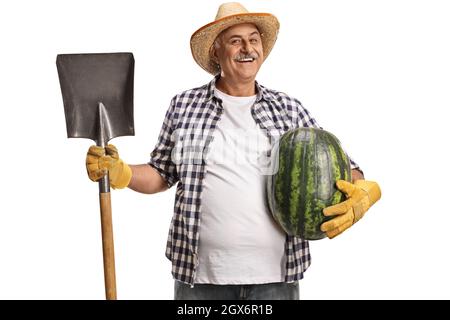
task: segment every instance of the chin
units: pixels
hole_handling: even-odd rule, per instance
[[[238,73],[241,77],[248,78],[256,77],[256,75],[258,71],[257,69],[255,70],[248,70],[242,71]]]
[[[255,73],[247,74],[245,76],[246,78],[251,79],[255,79],[257,74],[257,72],[253,72]]]

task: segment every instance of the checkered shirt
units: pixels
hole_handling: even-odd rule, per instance
[[[170,226],[166,250],[166,256],[172,263],[172,274],[175,279],[189,284],[194,285],[198,257],[199,229],[201,209],[202,181],[206,173],[206,156],[214,131],[223,111],[221,100],[214,95],[215,84],[218,78],[216,77],[208,84],[201,87],[185,91],[173,98],[167,111],[157,143],[151,154],[150,164],[166,180],[169,187],[177,183],[174,208],[174,212]],[[255,121],[266,134],[272,143],[280,138],[286,131],[300,127],[313,127],[320,128],[316,121],[302,105],[299,101],[283,93],[268,89],[256,83],[257,93],[256,101],[252,107],[251,113]],[[285,282],[291,282],[303,278],[303,274],[310,265],[311,260],[308,241],[295,237],[287,235],[285,243],[286,266],[285,273]],[[358,168],[357,164],[351,160],[351,169]]]

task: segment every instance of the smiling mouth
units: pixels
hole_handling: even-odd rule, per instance
[[[255,59],[255,58],[248,57],[248,58],[239,59],[235,59],[236,62],[241,63],[250,63],[256,60]]]

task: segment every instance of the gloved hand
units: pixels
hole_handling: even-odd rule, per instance
[[[343,180],[338,180],[336,184],[337,188],[343,192],[347,196],[347,200],[335,205],[325,208],[323,212],[325,216],[336,216],[336,217],[326,222],[322,223],[321,230],[326,233],[330,239],[340,234],[362,218],[365,213],[374,203],[380,199],[381,195],[381,191],[377,183],[375,182],[364,180],[357,180],[354,184]]]
[[[115,189],[125,188],[130,182],[132,174],[131,168],[124,162],[119,157],[117,149],[114,145],[108,145],[104,148],[93,145],[88,150],[86,158],[86,166],[89,178],[93,181],[97,181],[100,179],[109,171],[109,178],[111,186]]]

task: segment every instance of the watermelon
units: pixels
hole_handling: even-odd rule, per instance
[[[307,240],[318,240],[327,236],[320,229],[320,224],[332,218],[323,216],[323,209],[328,206],[336,204],[345,200],[345,195],[336,188],[335,181],[340,180],[351,181],[351,171],[349,158],[342,148],[338,139],[332,134],[324,130],[315,128],[299,128],[288,131],[283,135],[274,149],[275,172],[267,177],[266,194],[269,208],[275,220],[287,234]]]

